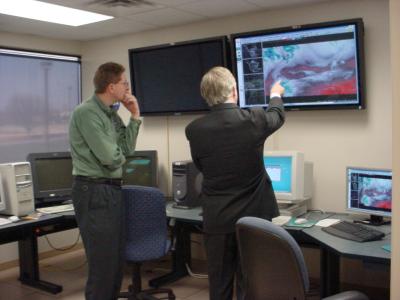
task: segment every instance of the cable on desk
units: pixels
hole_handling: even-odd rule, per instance
[[[309,210],[308,209],[307,214],[309,213],[318,212],[322,214],[326,213],[322,210],[316,209],[311,209],[313,210]]]
[[[58,248],[53,245],[50,241],[47,235],[44,236],[47,242],[51,249],[52,248],[53,250],[60,251],[64,251],[69,250],[73,248],[78,244],[80,238],[80,234],[79,232],[76,240],[71,246],[64,247],[62,248]]]
[[[191,277],[202,279],[207,279],[208,277],[208,275],[207,274],[203,274],[193,273],[188,264],[186,263],[185,265],[188,272]]]
[[[197,229],[198,230],[200,230],[198,231],[204,233],[203,228],[201,226],[197,225],[193,225],[193,227]]]

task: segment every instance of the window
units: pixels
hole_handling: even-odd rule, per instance
[[[28,153],[35,152],[46,152],[65,151],[69,150],[68,135],[68,126],[70,117],[73,110],[81,101],[81,81],[80,58],[76,56],[53,55],[42,53],[4,49],[0,49],[0,162],[25,161]]]

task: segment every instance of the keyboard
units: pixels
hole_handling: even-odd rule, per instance
[[[341,238],[359,242],[373,241],[382,239],[385,235],[383,232],[373,229],[367,227],[362,225],[346,221],[342,221],[332,225],[328,227],[323,227],[322,229],[323,231]]]
[[[41,213],[49,214],[56,213],[60,213],[74,210],[73,204],[63,204],[65,205],[52,206],[48,207],[38,208],[36,210]]]

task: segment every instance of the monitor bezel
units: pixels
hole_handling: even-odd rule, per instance
[[[230,54],[229,52],[230,48],[228,44],[228,36],[218,36],[212,37],[172,43],[162,44],[144,47],[134,48],[128,50],[128,55],[130,72],[130,80],[132,91],[136,95],[137,88],[135,84],[135,73],[134,69],[133,56],[135,53],[148,51],[155,50],[166,49],[188,45],[192,45],[205,43],[212,42],[220,42],[222,45],[222,54],[223,67],[230,68]],[[182,110],[172,110],[152,112],[141,111],[141,116],[164,116],[175,115],[198,114],[209,112],[209,107],[204,109]],[[139,105],[140,107],[141,100],[139,95],[138,98]],[[200,90],[200,81],[198,87]]]
[[[151,179],[152,183],[151,187],[158,187],[158,158],[157,151],[155,150],[138,150],[133,153],[133,154],[125,156],[127,162],[129,158],[138,157],[150,158],[151,164],[152,173],[152,177]],[[123,181],[123,185],[138,185],[136,184],[128,183],[124,182],[124,178]],[[124,167],[126,165],[125,164],[123,166],[123,175],[125,171]]]
[[[392,178],[393,176],[393,172],[391,169],[381,168],[371,168],[363,167],[347,166],[346,169],[345,179],[346,189],[346,195],[345,199],[346,203],[346,211],[347,211],[354,214],[358,214],[362,213],[363,214],[379,216],[384,217],[390,217],[391,219],[392,212],[387,212],[376,210],[363,209],[350,207],[349,190],[349,170],[352,169],[363,171],[375,171],[388,172],[392,173]]]
[[[38,207],[42,205],[50,204],[55,204],[58,202],[62,202],[66,200],[70,200],[72,195],[72,184],[70,188],[56,190],[46,191],[39,191],[39,182],[37,174],[36,161],[43,159],[70,159],[72,165],[72,160],[70,152],[48,152],[44,153],[29,153],[26,160],[30,163],[31,167],[33,186],[35,202],[35,206]]]
[[[355,43],[356,41],[357,64],[358,76],[357,81],[359,100],[359,104],[341,104],[319,105],[309,105],[285,106],[285,110],[291,111],[292,110],[330,110],[345,109],[362,110],[366,108],[366,101],[365,97],[366,93],[365,88],[365,65],[364,42],[364,24],[362,18],[355,18],[353,19],[339,20],[333,21],[300,25],[296,25],[285,27],[268,29],[232,34],[230,35],[231,53],[232,70],[237,81],[238,81],[236,50],[236,44],[235,40],[238,38],[244,38],[272,34],[287,33],[305,30],[326,28],[347,25],[355,25],[356,30]]]

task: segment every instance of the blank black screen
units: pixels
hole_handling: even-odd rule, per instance
[[[209,110],[206,102],[201,98],[200,91],[200,82],[202,77],[206,71],[215,66],[225,66],[225,49],[223,39],[189,43],[171,46],[154,47],[145,49],[134,49],[130,51],[131,74],[132,84],[134,88],[134,92],[137,96],[142,114],[168,114]]]
[[[36,174],[38,182],[38,188],[39,192],[53,192],[57,195],[57,191],[63,191],[72,189],[72,183],[73,179],[72,174],[72,162],[71,158],[51,158],[47,159],[36,159]]]

